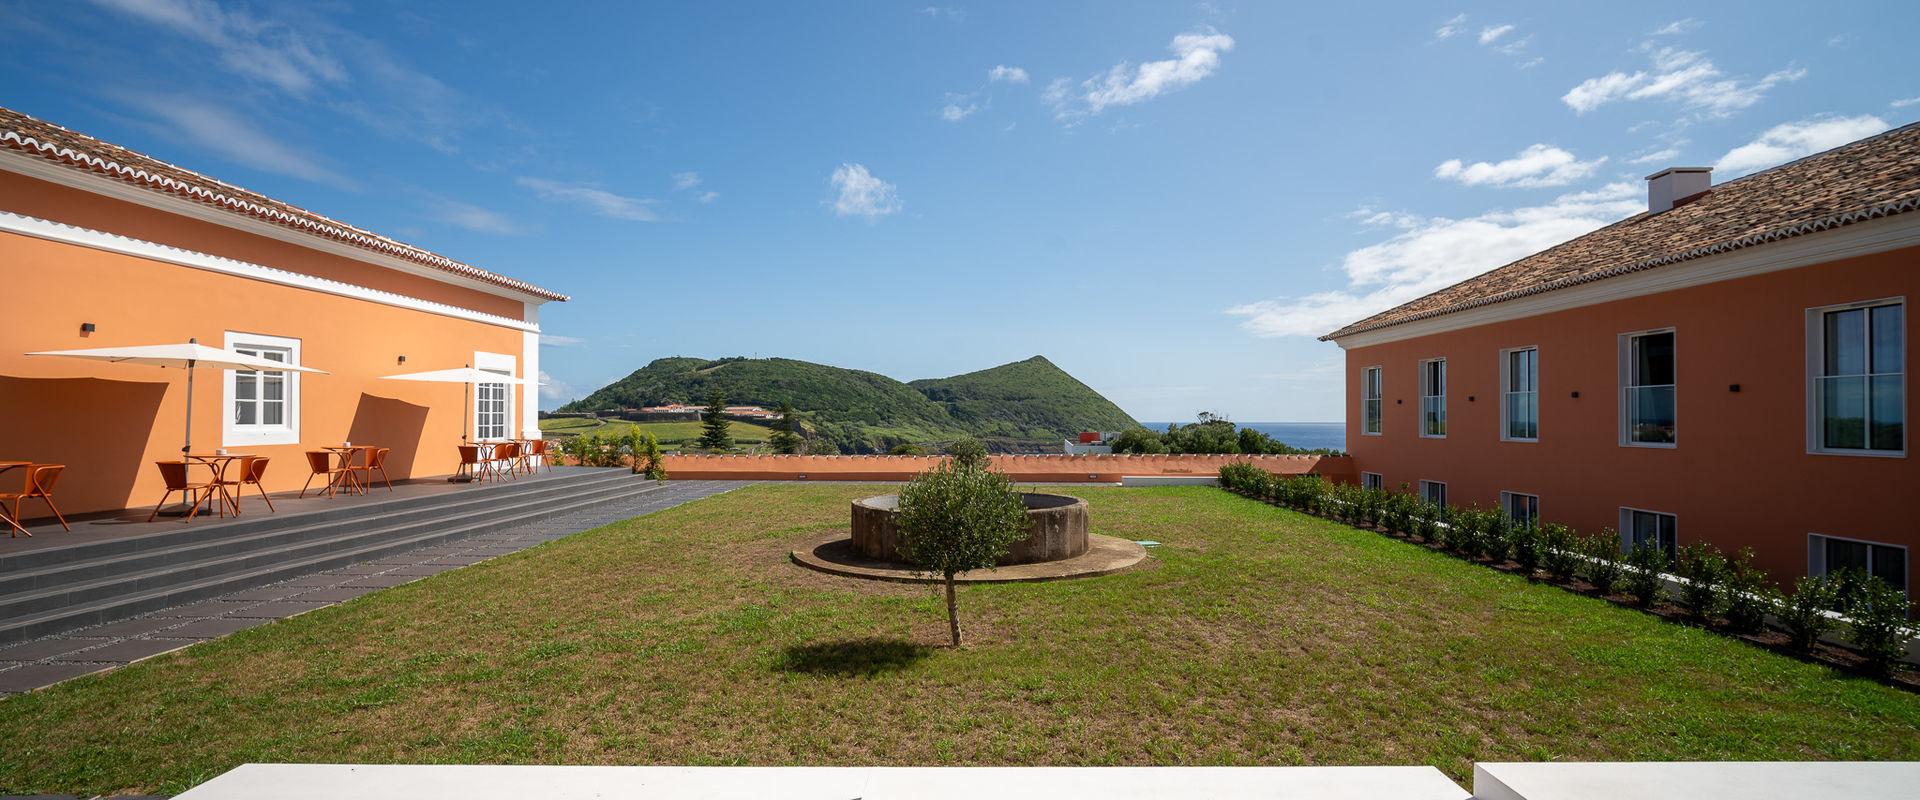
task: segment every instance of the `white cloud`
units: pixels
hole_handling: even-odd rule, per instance
[[[581,338],[554,334],[541,333],[539,337],[539,343],[543,346],[569,346],[583,343],[585,340]]]
[[[1466,185],[1488,185],[1504,188],[1535,188],[1563,186],[1589,176],[1606,161],[1605,157],[1590,161],[1580,161],[1569,151],[1543,144],[1536,144],[1527,148],[1515,157],[1498,163],[1478,162],[1467,166],[1458,158],[1441,163],[1435,170],[1436,177],[1457,181]]]
[[[356,187],[353,181],[318,164],[315,160],[260,130],[253,119],[219,106],[186,96],[129,95],[124,95],[125,101],[164,121],[155,129],[164,136],[214,153],[228,160],[254,169],[350,189]]]
[[[1003,65],[998,65],[989,71],[989,82],[1004,82],[1020,84],[1025,84],[1029,82],[1029,75],[1024,69],[1017,67],[1010,67]]]
[[[1673,145],[1661,149],[1649,151],[1635,156],[1628,159],[1628,163],[1640,165],[1659,163],[1669,163],[1682,153],[1681,147],[1688,143],[1687,140],[1680,140]]]
[[[1516,26],[1512,24],[1504,24],[1496,26],[1489,26],[1482,29],[1478,39],[1480,45],[1491,45],[1506,34],[1514,30]]]
[[[1657,36],[1680,35],[1686,34],[1698,29],[1704,25],[1702,21],[1692,18],[1683,18],[1669,23],[1653,31],[1649,35]]]
[[[697,198],[700,203],[710,203],[719,198],[720,194],[716,191],[708,191],[701,194]]]
[[[1920,97],[1914,97],[1891,101],[1889,104],[1890,107],[1895,109],[1902,108],[1920,103]]]
[[[1341,265],[1349,280],[1347,288],[1297,297],[1280,297],[1226,308],[1228,314],[1244,317],[1241,327],[1258,337],[1317,336],[1573,238],[1645,209],[1641,186],[1615,182],[1595,191],[1566,194],[1545,205],[1490,212],[1466,219],[1428,218],[1363,209],[1355,214],[1365,221],[1381,220],[1402,230],[1388,240],[1347,253]]]
[[[541,398],[547,400],[571,400],[577,398],[578,394],[572,385],[566,382],[553,377],[544,370],[538,371],[539,393]]]
[[[1096,114],[1109,107],[1135,104],[1200,81],[1219,68],[1221,54],[1234,48],[1234,39],[1209,28],[1206,32],[1177,35],[1169,46],[1177,58],[1134,65],[1123,62],[1112,67],[1105,73],[1080,82],[1076,88],[1069,79],[1057,79],[1043,94],[1043,100],[1053,106],[1058,119],[1071,119]]]
[[[833,204],[834,213],[841,216],[863,216],[870,220],[899,211],[902,206],[896,186],[872,176],[866,167],[860,164],[844,164],[831,175],[831,181],[838,191],[838,195]]]
[[[1891,126],[1879,117],[1868,115],[1851,117],[1820,116],[1774,126],[1749,143],[1732,149],[1715,164],[1716,180],[1744,174],[1816,153],[1885,131]]]
[[[1448,20],[1434,32],[1436,41],[1450,38],[1460,33],[1464,32],[1467,15],[1462,13]]]
[[[952,122],[958,122],[973,114],[980,108],[979,104],[972,102],[975,95],[971,93],[965,94],[947,93],[945,103],[940,113],[942,119]]]
[[[938,19],[943,15],[956,22],[964,22],[966,15],[966,9],[959,7],[934,7],[930,6],[920,9],[920,13],[928,15],[930,19]]]
[[[587,206],[599,215],[617,219],[648,222],[659,221],[659,216],[651,207],[656,201],[651,199],[626,197],[608,192],[590,184],[570,183],[530,177],[516,178],[516,184],[532,189],[543,199],[568,201]]]
[[[1805,75],[1805,69],[1779,70],[1753,82],[1727,78],[1702,52],[1680,50],[1668,47],[1655,48],[1648,44],[1641,47],[1653,60],[1653,72],[1637,71],[1630,74],[1618,71],[1584,81],[1566,93],[1561,100],[1578,113],[1585,113],[1606,104],[1624,100],[1658,99],[1676,103],[1687,109],[1700,111],[1710,116],[1723,117],[1759,102],[1767,91],[1781,83],[1797,80]]]
[[[506,215],[479,206],[443,198],[434,198],[430,203],[432,217],[438,221],[476,232],[503,235],[516,235],[525,232],[525,228]]]
[[[269,84],[292,94],[304,95],[322,83],[343,83],[348,76],[341,63],[330,55],[322,42],[312,41],[284,23],[252,17],[245,8],[224,9],[209,0],[94,0],[97,4],[122,12],[201,42],[211,48],[223,66],[240,75]]]
[[[672,173],[671,176],[675,189],[690,189],[699,186],[702,182],[700,175],[696,172],[686,172]]]

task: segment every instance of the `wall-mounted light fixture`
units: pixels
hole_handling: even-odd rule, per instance
[[[1737,383],[1729,384],[1729,391],[1736,393],[1741,391],[1741,385]]]
[[[398,355],[398,364],[405,364],[407,360],[407,355]]]
[[[1570,396],[1575,399],[1579,398],[1580,395],[1578,391],[1573,391]]]
[[[1467,399],[1468,399],[1468,402],[1474,402],[1475,398],[1475,397],[1470,395]]]
[[[85,322],[81,324],[80,329],[82,333],[93,333],[96,329],[96,324],[89,322]]]

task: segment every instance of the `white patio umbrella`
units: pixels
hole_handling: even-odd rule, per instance
[[[514,385],[525,385],[529,381],[498,373],[477,369],[465,364],[462,368],[448,369],[384,376],[380,376],[381,379],[474,384],[479,383],[496,383]],[[470,389],[463,397],[463,413],[469,420],[472,415],[468,411],[472,393]],[[466,425],[463,423],[462,442],[469,441]]]
[[[290,371],[325,374],[324,371],[198,344],[194,337],[184,344],[172,344],[114,347],[56,351],[28,352],[28,356],[55,356],[186,369],[187,374],[186,434],[181,452],[183,462],[191,452],[191,436],[193,388],[193,374],[196,367],[224,370]]]

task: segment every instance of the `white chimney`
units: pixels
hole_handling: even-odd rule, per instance
[[[1648,176],[1648,204],[1650,213],[1658,213],[1671,209],[1679,203],[1709,190],[1711,183],[1711,167],[1673,167]]]

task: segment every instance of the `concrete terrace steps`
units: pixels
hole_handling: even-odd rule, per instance
[[[16,642],[83,626],[97,624],[456,539],[525,524],[604,503],[617,502],[661,490],[661,485],[618,470],[604,474],[547,478],[469,492],[399,499],[310,514],[225,525],[203,531],[184,530],[26,554],[0,561],[0,644]],[[144,545],[129,549],[122,542]]]

